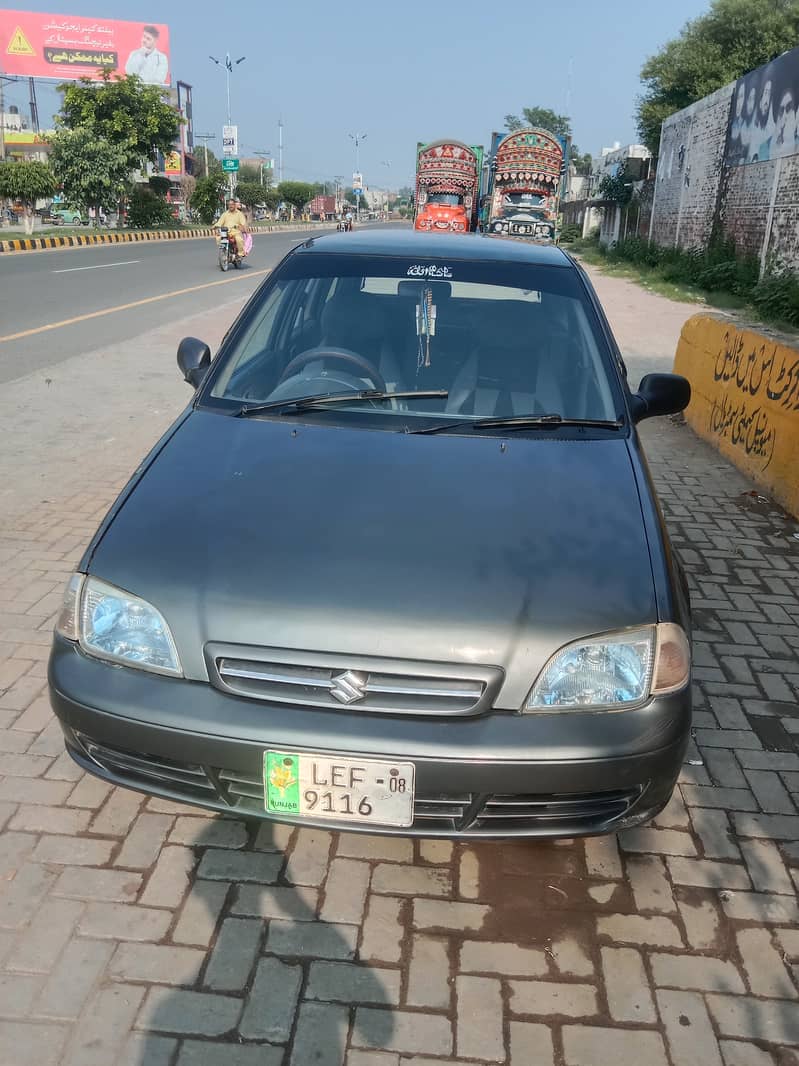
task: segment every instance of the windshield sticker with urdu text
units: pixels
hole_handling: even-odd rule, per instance
[[[421,264],[416,264],[409,267],[407,271],[407,277],[413,277],[436,278],[452,278],[453,274],[451,268],[447,266],[441,266]]]

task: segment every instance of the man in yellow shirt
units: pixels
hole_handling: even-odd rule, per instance
[[[213,229],[227,228],[236,245],[237,252],[240,258],[244,258],[244,247],[243,234],[247,229],[246,219],[240,208],[239,203],[234,197],[228,201],[228,208],[214,224]]]

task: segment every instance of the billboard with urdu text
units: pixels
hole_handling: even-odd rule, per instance
[[[66,16],[0,9],[0,69],[7,74],[64,81],[85,78],[98,80],[104,72],[121,75],[136,74],[147,84],[170,85],[169,30],[165,24],[123,21],[82,16]]]

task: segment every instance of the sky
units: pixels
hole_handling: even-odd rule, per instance
[[[102,19],[167,22],[170,28],[172,77],[193,85],[195,132],[216,134],[209,147],[221,155],[221,129],[226,119],[225,73],[208,56],[247,57],[231,74],[231,118],[239,127],[240,155],[278,150],[278,120],[283,119],[284,179],[329,181],[339,174],[349,178],[355,168],[356,150],[350,134],[361,136],[360,165],[366,185],[395,188],[412,183],[416,143],[449,137],[488,147],[492,130],[502,130],[506,113],[520,113],[524,106],[540,106],[571,115],[574,139],[581,151],[598,155],[602,146],[637,142],[634,114],[641,65],[686,23],[706,11],[709,0],[672,0],[667,4],[627,0],[563,0],[545,5],[523,0],[468,0],[446,6],[411,0],[396,5],[376,2],[343,7],[324,0],[307,0],[297,7],[242,0],[227,6],[193,0],[174,0],[160,5],[151,0],[79,0],[63,2],[28,3],[25,10]],[[42,124],[47,125],[59,101],[51,84],[40,82],[37,87]],[[6,101],[27,111],[27,82],[6,85]]]

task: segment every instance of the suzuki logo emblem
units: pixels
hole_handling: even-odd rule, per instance
[[[347,705],[364,699],[367,694],[368,675],[349,670],[334,676],[331,680],[330,694],[338,701]]]

